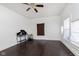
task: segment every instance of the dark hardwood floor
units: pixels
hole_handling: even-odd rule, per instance
[[[35,40],[33,41],[29,41],[19,44],[18,44],[14,46],[4,50],[0,52],[0,55],[3,56],[74,56],[74,54],[66,47],[65,46],[64,44],[63,44],[59,41],[45,40]]]

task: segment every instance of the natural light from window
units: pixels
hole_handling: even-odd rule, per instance
[[[79,20],[77,20],[70,22],[70,18],[66,18],[64,21],[64,25],[62,33],[64,34],[64,39],[69,41],[75,45],[79,47]],[[61,27],[61,29],[62,29],[62,28]]]
[[[79,46],[79,20],[72,22],[71,25],[71,39],[70,39],[72,43],[73,43],[78,46]]]
[[[65,40],[69,40],[70,30],[70,18],[66,18],[64,21],[64,38]]]

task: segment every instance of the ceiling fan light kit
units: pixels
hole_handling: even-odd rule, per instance
[[[29,3],[22,3],[29,6],[31,6],[25,10],[28,11],[29,11],[32,7],[37,14],[38,11],[36,7],[43,7],[45,6],[41,4]]]

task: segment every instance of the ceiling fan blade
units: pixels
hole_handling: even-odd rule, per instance
[[[28,8],[28,9],[25,10],[28,11],[32,8]]]
[[[44,7],[44,5],[36,5],[36,7]]]
[[[38,11],[35,7],[34,9],[37,14]]]
[[[24,3],[22,4],[29,5],[29,3],[28,3]]]

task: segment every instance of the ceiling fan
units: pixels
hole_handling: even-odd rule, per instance
[[[45,6],[41,4],[29,3],[22,3],[29,6],[26,10],[27,11],[29,11],[32,7],[37,14],[38,10],[35,8],[38,7],[43,7]]]

